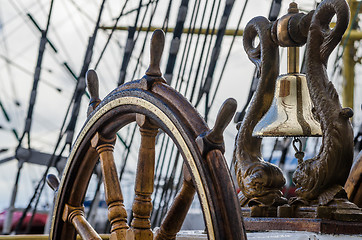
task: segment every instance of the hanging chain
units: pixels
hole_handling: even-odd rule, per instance
[[[302,163],[303,163],[303,159],[305,155],[303,151],[301,150],[303,149],[302,142],[299,138],[295,137],[297,138],[294,138],[292,144],[295,151],[296,151],[295,156],[296,157],[298,161],[298,165]],[[299,143],[299,148],[297,148],[296,144]]]

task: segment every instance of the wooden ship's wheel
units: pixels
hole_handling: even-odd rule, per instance
[[[242,220],[240,207],[223,154],[223,143],[222,132],[233,116],[236,106],[235,100],[228,100],[220,110],[214,129],[210,130],[195,108],[181,95],[166,84],[159,69],[159,63],[163,49],[164,35],[161,30],[155,30],[151,44],[151,65],[142,79],[130,82],[114,90],[101,102],[98,96],[98,80],[95,71],[89,71],[87,75],[88,87],[92,97],[89,109],[89,116],[77,138],[74,144],[61,180],[59,187],[52,183],[58,190],[53,217],[50,239],[75,239],[77,233],[84,239],[100,239],[99,235],[87,221],[84,216],[83,202],[93,170],[99,159],[100,160],[105,191],[105,199],[108,206],[108,218],[111,225],[111,239],[174,239],[182,225],[196,190],[201,204],[208,236],[209,239],[246,239]],[[155,139],[159,129],[168,134],[177,147],[184,160],[185,167],[183,185],[155,236],[150,228],[150,218],[152,210],[151,196],[153,191],[155,152]],[[128,124],[136,121],[139,127],[141,135],[141,144],[139,152],[135,188],[135,198],[132,209],[133,213],[132,223],[128,226],[127,215],[123,202],[123,197],[113,157],[113,148],[115,143],[117,131]]]

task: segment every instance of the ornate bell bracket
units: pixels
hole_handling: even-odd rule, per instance
[[[298,166],[293,176],[293,181],[297,188],[296,192],[297,198],[289,201],[290,204],[302,203],[304,205],[324,206],[331,205],[335,207],[341,196],[346,202],[343,186],[347,178],[353,159],[353,132],[349,118],[354,114],[351,109],[341,107],[336,90],[333,85],[328,79],[326,71],[328,57],[340,41],[349,21],[349,7],[345,0],[324,0],[317,9],[307,14],[299,13],[295,3],[291,3],[287,14],[274,22],[270,22],[264,17],[253,18],[247,25],[244,32],[244,48],[249,58],[257,67],[260,80],[252,101],[241,125],[236,140],[236,146],[234,154],[235,169],[241,191],[241,203],[244,207],[252,202],[260,206],[272,206],[281,205],[282,196],[278,194],[285,181],[278,166],[263,161],[260,150],[261,140],[255,136],[312,136],[322,135],[322,145],[317,156],[311,159],[304,160],[300,157]],[[306,44],[307,53],[307,66],[304,91],[309,95],[311,100],[307,104],[311,113],[306,116],[311,122],[306,121],[305,115],[300,120],[300,105],[296,99],[296,108],[289,113],[291,90],[290,85],[300,82],[297,64],[290,61],[288,65],[289,73],[277,80],[279,69],[278,46],[288,47],[291,52],[296,51],[296,47]],[[329,25],[333,15],[337,16],[336,26],[331,30]],[[279,123],[275,124],[279,113],[285,114],[284,119],[279,119]],[[297,87],[295,95],[297,100],[301,94]],[[259,37],[259,44],[254,46],[255,37]],[[269,121],[262,123],[265,119],[270,112]],[[309,126],[303,129],[304,122],[308,122]],[[291,125],[286,123],[288,119],[293,120]]]

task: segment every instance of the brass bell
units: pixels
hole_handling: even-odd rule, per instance
[[[273,101],[269,109],[260,121],[258,122],[253,131],[253,136],[264,137],[275,137],[322,136],[321,128],[319,123],[315,118],[312,112],[312,103],[310,96],[306,78],[304,74],[300,74],[298,70],[298,60],[299,56],[297,47],[288,47],[288,74],[279,76],[276,83],[276,87]]]

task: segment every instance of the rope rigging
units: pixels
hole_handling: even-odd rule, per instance
[[[190,21],[190,25],[188,29],[188,34],[187,32],[184,48],[182,53],[181,60],[179,66],[178,74],[177,75],[177,79],[175,85],[176,86],[178,85],[178,82],[180,78],[180,73],[185,60],[184,60],[187,47],[190,41],[190,35],[192,39],[194,28],[192,27],[195,23],[196,22],[195,17],[196,19],[195,14],[197,17],[199,11],[200,3],[202,1],[195,1],[193,7],[192,6],[193,11],[192,12]],[[174,87],[176,88],[178,87]]]
[[[134,25],[133,27],[129,27],[128,31],[128,35],[127,40],[125,47],[125,51],[123,57],[122,63],[119,76],[118,85],[122,85],[124,83],[126,74],[126,70],[128,66],[130,57],[133,51],[134,45],[134,36],[136,29],[137,24],[139,17],[140,12],[142,5],[142,0],[140,0],[138,9],[135,21],[134,20]],[[148,6],[150,5],[147,5],[147,9],[148,11]]]
[[[30,96],[28,111],[25,123],[25,127],[22,135],[19,139],[17,150],[21,147],[22,141],[27,133],[28,139],[27,143],[28,147],[28,150],[30,150],[30,133],[32,117],[33,110],[36,98],[37,92],[37,88],[40,77],[42,61],[46,43],[47,43],[46,38],[50,23],[51,15],[53,7],[54,0],[51,0],[50,7],[45,30],[42,31],[42,35],[40,41],[37,64],[35,70],[32,90],[31,93],[31,98]],[[10,210],[6,217],[11,223],[12,216],[12,212],[15,203],[18,185],[22,167],[23,167],[24,160],[20,159],[17,155],[19,151],[16,151],[15,157],[19,160],[18,169],[14,185],[12,196],[10,203]],[[4,226],[3,232],[8,233],[11,226],[7,226],[6,229]],[[25,214],[24,217],[25,219]]]
[[[102,50],[100,55],[97,60],[94,69],[96,70],[106,50],[111,38],[112,38],[114,32],[117,26],[118,22],[123,15],[124,17],[124,14],[123,13],[127,5],[128,1],[129,0],[126,0],[123,6],[119,15],[116,19],[113,27],[110,34],[109,35],[105,44],[105,45]]]
[[[150,32],[151,27],[154,16],[158,6],[159,0],[158,0],[153,4],[155,4],[149,20],[149,24],[147,28],[143,43],[141,49],[139,56],[138,56],[136,64],[135,69],[131,78],[131,79],[135,79],[135,75],[140,64],[140,60],[143,55],[144,50],[147,42],[148,40],[148,35]],[[146,8],[146,12],[141,22],[141,24],[140,28],[141,29],[144,23],[147,11],[147,9]],[[136,42],[140,34],[140,30],[139,30],[136,38]],[[167,17],[167,14],[166,15]]]
[[[202,49],[200,54],[198,66],[196,70],[196,72],[193,83],[192,91],[190,97],[190,102],[193,102],[194,96],[196,89],[196,85],[197,85],[199,81],[197,80],[199,79],[198,77],[200,73],[201,67],[202,62],[206,45],[210,30],[211,26],[211,17],[210,17],[207,25],[206,32],[204,38],[204,42],[202,45]],[[207,57],[205,57],[204,70],[206,67]],[[215,23],[214,21],[214,26],[212,32],[209,34],[213,35],[212,34],[214,31],[215,27]],[[211,44],[211,40],[210,38],[209,44]],[[214,0],[213,5],[215,4],[215,0]],[[220,5],[219,3],[218,8]]]
[[[175,28],[173,34],[164,75],[169,85],[173,84],[177,90],[189,99],[197,108],[205,99],[205,106],[201,106],[205,111],[205,119],[207,120],[209,112],[214,103],[237,35],[240,29],[240,25],[249,0],[245,1],[224,60],[221,65],[219,56],[227,23],[235,1],[204,1],[201,7],[201,0],[194,1],[192,9],[192,15],[189,22],[185,23],[189,7],[189,0],[180,0]],[[119,72],[118,85],[123,84],[126,79],[134,79],[145,66],[141,62],[154,16],[156,12],[159,0],[150,0],[146,3],[140,0],[137,8],[126,11],[127,0],[123,4],[120,12],[117,18],[113,18],[113,27],[110,33],[106,33],[104,46],[101,50],[93,68],[98,69],[102,59],[103,65],[106,50],[112,47],[111,40],[118,41],[114,39],[114,32],[121,17],[137,12],[134,24],[128,28],[127,41],[124,48],[124,52]],[[164,132],[160,132],[157,138],[158,149],[155,168],[155,176],[153,198],[154,213],[152,217],[152,227],[159,225],[171,201],[182,185],[182,160],[179,153]],[[81,71],[79,75],[75,73],[68,62],[61,63],[64,68],[76,81],[77,86],[67,110],[53,154],[49,162],[50,168],[59,160],[66,147],[71,146],[83,95],[86,94],[84,80],[85,71],[90,67],[96,32],[96,30],[89,42]],[[120,181],[128,173],[126,167],[128,159],[132,157],[133,145],[137,145],[136,125],[129,125],[127,134],[116,134],[122,145],[122,156],[119,174]],[[28,212],[33,204],[33,213],[30,223],[27,228],[28,231],[40,200],[40,195],[44,187],[44,176],[37,185],[33,197],[30,201]],[[167,11],[162,12],[164,19],[161,27],[167,32],[169,22],[172,22],[170,16],[173,0],[169,0],[168,5],[164,4]],[[269,20],[277,18],[280,10],[281,0],[273,0],[269,15]],[[256,72],[254,72],[247,103],[242,112],[244,112],[255,90],[257,83]],[[45,35],[44,41],[52,48],[52,55],[59,51]],[[32,14],[27,13],[29,20],[36,26],[38,30],[43,32],[35,20]],[[205,35],[200,31],[209,13],[209,17]],[[100,190],[101,176],[97,174],[98,183],[94,197]],[[280,159],[280,163],[285,162],[285,156],[289,148],[285,148]],[[141,33],[143,23],[149,24],[145,34]],[[187,37],[181,40],[184,28],[188,28]],[[0,100],[0,107],[4,116],[8,115]],[[270,162],[277,145],[277,139],[269,159]],[[28,145],[30,150],[30,120],[28,136]],[[103,1],[98,21],[100,18],[105,0]],[[39,78],[44,83],[51,86],[51,83]],[[92,209],[97,207],[96,203],[91,202]],[[218,61],[222,68],[219,75]],[[24,133],[19,140],[20,143],[26,134]],[[90,19],[86,11],[83,16]],[[239,122],[242,118],[243,113],[238,116]],[[224,6],[223,12],[218,10]],[[65,145],[61,144],[65,137]],[[29,71],[24,67],[23,72]],[[178,51],[183,47],[182,53]],[[98,28],[99,21],[95,24]],[[196,27],[200,24],[199,31]],[[87,213],[90,217],[91,210]],[[70,1],[75,5],[75,1]],[[89,20],[94,22],[94,18]]]
[[[196,107],[200,101],[203,94],[209,95],[210,87],[211,89],[212,80],[216,65],[221,49],[221,45],[226,28],[227,22],[228,22],[230,13],[233,7],[234,1],[228,1],[225,5],[225,6],[222,18],[220,22],[219,27],[217,34],[210,61],[206,78],[199,93],[196,103]],[[205,118],[207,118],[208,109],[208,101],[206,106],[207,106],[205,110]]]
[[[209,107],[210,109],[212,105],[213,106],[215,98],[219,88],[221,81],[223,77],[224,72],[230,56],[232,48],[233,48],[236,37],[238,32],[240,28],[241,21],[244,15],[246,9],[247,3],[248,5],[248,0],[244,1],[244,5],[239,18],[236,29],[235,29],[230,46],[225,59],[221,72],[219,77],[217,83],[212,99],[209,105]]]
[[[188,9],[189,0],[182,0],[179,8],[176,25],[175,26],[169,52],[166,68],[164,76],[169,85],[171,85],[173,76],[173,72],[176,61],[177,56],[179,49],[185,21],[187,15]]]
[[[27,213],[31,207],[32,202],[36,199],[36,201],[32,215],[35,214],[41,193],[44,188],[45,184],[45,180],[50,167],[57,163],[57,160],[61,159],[62,154],[67,146],[71,146],[75,125],[79,112],[81,97],[85,91],[85,74],[89,67],[92,56],[93,51],[92,51],[95,41],[99,27],[102,14],[105,2],[105,0],[103,0],[100,9],[96,25],[92,36],[89,40],[82,68],[78,78],[79,80],[75,89],[74,96],[68,108],[68,110],[74,101],[72,115],[64,134],[61,132],[58,139],[58,143],[55,148],[51,158],[48,163],[47,167],[40,181],[39,181],[32,198],[31,199],[23,213],[16,227],[15,231],[17,232],[20,228],[25,218]],[[62,149],[56,158],[55,157],[57,149],[60,143],[60,139],[66,134],[66,140],[64,145]],[[62,122],[65,123],[66,119]],[[31,222],[28,223],[31,224]]]
[[[189,60],[189,56],[191,47],[193,42],[194,35],[196,28],[196,24],[198,19],[201,1],[200,0],[197,6],[195,17],[192,24],[192,28],[189,39],[186,40],[186,42],[183,53],[181,62],[178,73],[177,80],[175,87],[178,91],[181,91],[182,84],[186,81],[190,81],[184,79],[185,72],[187,64]],[[204,12],[206,11],[207,6],[208,2],[204,5]],[[203,18],[201,20],[200,26],[202,26]],[[196,47],[198,46],[195,46],[195,54],[196,52]],[[202,17],[206,16],[203,13]]]
[[[191,79],[191,75],[196,57],[197,50],[199,45],[199,41],[201,34],[201,27],[198,32],[197,39],[195,45],[196,45],[192,59],[191,64],[191,68],[190,66],[188,77],[185,79]],[[200,25],[201,26],[203,25],[204,17],[205,19],[206,9],[207,7],[205,3],[205,7],[203,13],[202,19]],[[190,80],[188,80],[186,84],[185,91],[185,96],[187,96],[187,92],[188,94]],[[210,16],[212,16],[213,16],[215,7],[215,2],[217,1],[213,1],[213,4],[212,4]],[[220,2],[219,0],[216,12],[218,12],[220,6]],[[207,29],[207,34],[205,35],[205,39],[204,43],[206,43],[206,42],[208,31]],[[209,19],[208,28],[212,18],[213,17],[210,17]],[[202,59],[202,57],[204,56],[200,55],[200,59]],[[216,21],[216,17],[215,16],[214,21]],[[200,69],[196,70],[199,71]]]
[[[37,88],[40,77],[41,71],[41,66],[45,49],[45,48],[47,41],[47,35],[50,23],[51,15],[53,7],[54,0],[52,0],[50,4],[50,8],[46,26],[45,30],[42,30],[42,37],[41,35],[39,50],[37,64],[35,70],[34,76],[33,85],[29,102],[29,106],[25,124],[24,132],[20,138],[19,142],[19,146],[21,145],[22,141],[26,134],[27,134],[28,138],[28,147],[30,150],[30,132],[32,120],[32,116],[35,103],[37,94]]]

